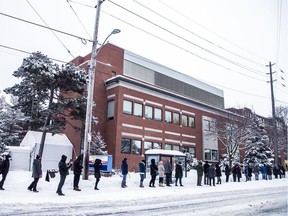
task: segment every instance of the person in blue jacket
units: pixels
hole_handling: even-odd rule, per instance
[[[143,185],[146,169],[146,162],[145,160],[141,160],[139,163],[139,167],[140,181],[140,187],[142,188],[145,186]]]
[[[121,187],[123,188],[127,187],[126,183],[128,171],[128,167],[127,158],[124,158],[122,162],[121,167],[122,177],[123,175],[122,180]]]

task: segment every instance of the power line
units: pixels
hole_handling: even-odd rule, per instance
[[[206,61],[223,68],[229,71],[235,72],[247,77],[264,82],[267,82],[259,79],[248,75],[238,71],[222,65],[218,63],[201,56],[190,51],[176,44],[164,39],[159,36],[156,35],[130,23],[122,19],[102,10],[102,13],[106,14],[126,24],[143,32],[164,42],[175,47],[184,51],[202,60]]]
[[[241,64],[221,55],[209,50],[183,37],[182,37],[175,33],[151,21],[144,17],[139,15],[132,11],[110,0],[109,1],[122,9],[134,15],[155,26],[184,41],[189,43],[196,47],[213,55],[230,63],[242,68],[246,70],[248,70],[254,73],[257,73],[258,75],[265,76],[262,71],[259,71],[249,67]]]
[[[164,16],[152,9],[136,0],[133,0],[134,2],[148,10],[153,13],[159,16],[180,28],[203,40],[214,46],[223,50],[238,57],[250,62],[259,66],[265,66],[265,65],[252,60],[240,55],[225,48],[219,45],[218,45],[211,41],[203,37],[198,34],[195,33],[170,19]]]
[[[159,2],[167,7],[178,14],[192,22],[197,25],[209,32],[213,34],[223,40],[244,51],[259,58],[260,59],[265,60],[263,61],[267,62],[270,61],[260,56],[253,53],[252,52],[242,48],[236,44],[225,38],[211,30],[204,26],[193,20],[189,17],[183,14],[174,8],[165,3],[161,0],[158,0]]]
[[[32,52],[30,52],[19,49],[8,46],[7,46],[0,44],[0,48],[1,47],[12,50],[20,52],[27,54],[32,54]],[[59,62],[67,64],[68,62],[60,60],[53,58],[49,58],[49,59]]]
[[[39,24],[26,20],[13,16],[0,12],[0,15],[5,16],[10,18],[15,19],[19,21],[25,22],[33,25],[47,29],[63,34],[79,39],[80,39],[83,44],[85,44],[88,42],[86,41],[93,42],[92,40],[88,39],[86,39],[82,37],[72,34],[59,30],[49,27]]]
[[[73,58],[75,58],[71,52],[60,39],[55,33],[54,31],[50,30],[52,33],[62,45]],[[28,0],[25,1],[29,4],[29,5],[34,11],[43,22],[46,26],[50,28],[49,26],[37,11]]]
[[[69,0],[66,0],[70,7],[73,12],[80,23],[83,28],[86,32],[90,39],[92,40],[92,39],[89,33],[80,19],[76,12],[73,8],[71,4],[70,5]]]

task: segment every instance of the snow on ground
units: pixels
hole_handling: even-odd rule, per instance
[[[59,180],[59,174],[54,178],[50,178],[50,182],[45,181],[45,177],[39,180],[38,187],[39,193],[35,193],[27,190],[27,188],[32,181],[31,172],[21,171],[10,171],[4,185],[5,190],[0,192],[1,207],[0,208],[0,215],[7,215],[11,210],[12,206],[19,209],[35,208],[35,205],[45,207],[48,215],[50,205],[51,206],[64,205],[75,206],[83,204],[87,208],[87,203],[93,204],[100,203],[126,203],[132,206],[134,202],[139,202],[139,200],[158,200],[169,205],[174,202],[181,201],[174,198],[179,199],[182,197],[189,196],[195,199],[206,194],[211,194],[211,201],[217,201],[217,195],[220,199],[222,193],[227,192],[235,194],[236,198],[244,191],[259,189],[263,189],[263,191],[268,191],[279,190],[279,188],[286,189],[286,197],[280,197],[287,200],[287,175],[285,179],[261,180],[257,181],[253,180],[245,183],[243,177],[241,182],[232,182],[232,176],[229,183],[224,182],[225,176],[222,176],[222,184],[214,187],[206,185],[199,187],[196,186],[196,170],[188,171],[188,177],[183,179],[184,187],[175,186],[162,188],[158,187],[158,178],[156,188],[152,188],[148,187],[150,178],[148,175],[144,182],[145,188],[139,188],[139,173],[131,173],[127,179],[128,188],[120,188],[121,177],[118,173],[110,177],[102,177],[98,185],[99,191],[94,190],[94,186],[95,180],[94,176],[89,176],[89,180],[81,180],[79,185],[82,191],[78,192],[73,190],[73,173],[67,176],[65,184],[63,188],[63,192],[66,196],[57,196],[56,191]],[[10,210],[5,210],[5,206],[9,206]],[[46,215],[43,212],[38,215]],[[79,212],[74,215],[80,215]],[[74,214],[65,214],[69,216]],[[98,214],[89,214],[93,216]],[[148,207],[148,201],[146,201]]]

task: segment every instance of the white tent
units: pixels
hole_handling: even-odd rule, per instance
[[[65,134],[58,134],[52,135],[52,133],[47,133],[46,136],[43,153],[42,158],[42,170],[45,171],[48,169],[58,169],[58,163],[60,160],[62,155],[67,155],[67,163],[72,158],[73,146]],[[28,166],[26,167],[31,167],[34,159],[39,151],[42,134],[42,132],[28,131],[21,143],[19,148],[25,148],[30,147],[29,159],[25,160]],[[16,165],[20,160],[23,161],[23,158],[13,157],[13,149],[11,149],[12,155],[12,160],[11,164]],[[27,158],[27,155],[22,157]]]

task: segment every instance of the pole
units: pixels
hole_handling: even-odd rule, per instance
[[[85,125],[84,140],[83,161],[83,174],[82,176],[83,180],[88,180],[89,162],[89,149],[92,137],[91,125],[92,121],[93,111],[92,106],[93,108],[93,98],[94,84],[94,80],[96,65],[97,48],[98,40],[98,32],[100,13],[101,4],[102,4],[104,0],[98,0],[96,14],[95,25],[94,29],[93,42],[91,56],[90,64],[88,70],[88,80],[87,97],[86,116]]]
[[[272,66],[271,62],[269,62],[270,74],[270,82],[271,94],[272,110],[272,114],[274,130],[274,139],[275,145],[274,143],[275,147],[275,164],[278,165],[278,145],[277,128],[276,116],[275,109],[275,104],[273,83]]]

